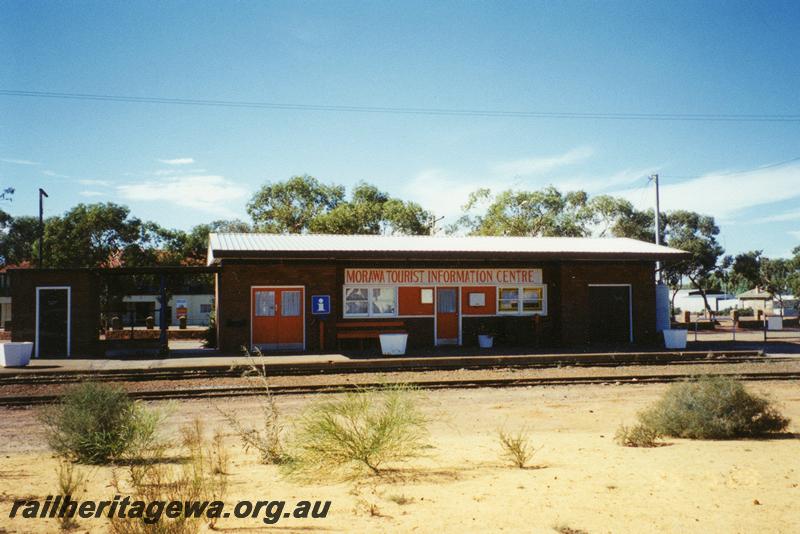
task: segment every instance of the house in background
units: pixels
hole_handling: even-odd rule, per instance
[[[684,311],[688,311],[694,313],[702,313],[705,309],[705,303],[702,295],[699,290],[693,289],[679,289],[674,300],[674,307]],[[727,308],[735,308],[739,307],[739,302],[735,295],[710,291],[705,294],[709,305],[714,312],[718,312]]]
[[[188,326],[208,326],[211,314],[214,308],[214,294],[177,294],[169,298],[167,307],[168,325],[179,325],[179,316],[186,316]],[[159,326],[158,296],[151,294],[140,294],[138,295],[128,295],[121,299],[126,308],[121,317],[123,325],[129,325],[133,322],[140,326],[145,324],[145,319],[149,316],[154,317],[155,325]]]
[[[786,317],[798,316],[798,301],[793,295],[781,295],[780,299],[774,296],[769,292],[760,288],[755,288],[738,295],[742,308],[751,308],[757,312],[760,310],[766,315],[780,315]],[[781,308],[781,301],[783,305]]]

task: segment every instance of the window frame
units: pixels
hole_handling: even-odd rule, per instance
[[[547,288],[545,284],[522,284],[518,285],[498,285],[496,290],[497,296],[496,302],[497,308],[497,315],[510,316],[520,316],[547,315]],[[541,309],[527,311],[523,309],[525,300],[523,292],[527,289],[531,289],[538,290],[540,294],[538,301]],[[501,302],[509,302],[511,299],[501,297],[502,290],[516,290],[516,310],[501,310]],[[529,298],[528,302],[533,302]]]
[[[397,317],[399,312],[398,290],[398,286],[376,285],[347,285],[342,287],[342,318],[374,318]],[[392,291],[394,296],[394,313],[379,313],[373,311],[373,305],[374,301],[373,292],[376,288],[383,290],[387,289]],[[367,290],[367,313],[347,313],[347,292],[354,289],[363,289]]]

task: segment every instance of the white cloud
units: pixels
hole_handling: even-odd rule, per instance
[[[766,223],[773,222],[780,222],[787,221],[800,220],[800,210],[793,211],[789,211],[761,218],[760,222]]]
[[[163,159],[159,159],[160,162],[169,165],[182,165],[193,164],[195,160],[189,157],[181,157],[183,158]]]
[[[0,161],[7,163],[21,165],[39,165],[42,163],[38,162],[24,159],[4,158],[0,158]]]
[[[800,197],[800,164],[780,166],[736,174],[721,172],[710,173],[696,178],[675,183],[670,181],[668,177],[660,179],[660,197],[662,210],[668,211],[684,209],[712,215],[721,220],[732,219],[743,210],[790,199]],[[652,206],[651,198],[643,198],[640,189],[627,189],[613,193],[627,198],[641,209]]]
[[[583,190],[589,193],[594,194],[614,188],[618,188],[624,186],[628,186],[636,182],[643,186],[646,182],[646,177],[655,172],[657,172],[658,168],[649,167],[640,169],[625,169],[614,173],[610,175],[602,175],[582,176],[574,178],[562,179],[552,182],[559,190],[563,191]]]
[[[76,181],[81,185],[90,186],[94,186],[107,187],[112,184],[108,181],[104,180],[86,179],[80,179]]]
[[[51,170],[46,170],[42,171],[43,175],[51,177],[64,178],[70,178],[68,177],[70,176],[57,173]]]
[[[492,166],[492,171],[497,174],[515,176],[526,176],[551,171],[561,167],[572,165],[587,159],[594,154],[594,150],[590,147],[578,147],[561,154],[544,157],[537,157],[521,159],[505,162],[498,163]]]
[[[798,239],[800,239],[800,230],[796,231],[789,231],[788,233],[794,237]],[[790,256],[787,252],[786,256]]]
[[[405,182],[400,196],[418,203],[426,209],[430,210],[438,217],[444,216],[448,218],[457,217],[461,212],[461,208],[466,202],[470,193],[482,187],[490,187],[494,190],[501,190],[511,186],[510,181],[492,181],[491,185],[484,181],[462,176],[457,176],[447,171],[440,169],[428,169],[422,171],[409,181]]]
[[[226,217],[237,215],[229,206],[239,204],[248,193],[247,189],[222,176],[212,175],[187,175],[174,177],[162,180],[121,185],[117,186],[118,193],[125,199],[135,201],[161,202],[194,209],[208,213]]]
[[[92,197],[103,196],[105,193],[97,191],[88,190],[86,191],[81,191],[79,194],[82,196],[88,197]]]
[[[167,176],[184,175],[190,173],[205,173],[207,169],[160,169],[151,173],[152,175],[157,176]]]

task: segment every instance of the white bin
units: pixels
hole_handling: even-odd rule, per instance
[[[661,332],[663,332],[665,347],[669,349],[685,349],[687,344],[687,329],[666,329]]]
[[[27,366],[30,361],[33,346],[33,342],[10,342],[8,343],[0,343],[0,366],[5,367],[22,367]]]
[[[767,318],[767,326],[768,330],[772,331],[783,330],[783,318],[780,316],[771,316]]]
[[[408,334],[379,334],[381,349],[383,355],[405,355],[406,349]]]

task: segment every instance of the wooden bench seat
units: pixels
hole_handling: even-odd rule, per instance
[[[378,339],[381,334],[406,334],[405,322],[396,320],[389,320],[385,321],[345,321],[336,323],[337,332],[336,336],[338,345],[342,339],[360,339],[362,349],[364,339]]]
[[[380,334],[401,334],[408,333],[404,330],[360,330],[358,331],[349,331],[337,333],[337,338],[344,339],[373,338],[378,338]]]

